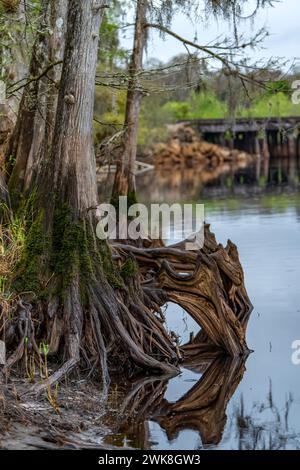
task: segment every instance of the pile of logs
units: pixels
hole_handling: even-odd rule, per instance
[[[227,162],[242,162],[246,164],[251,163],[253,158],[251,155],[239,150],[232,150],[205,141],[200,138],[193,129],[182,125],[172,126],[170,140],[166,143],[158,144],[155,149],[154,156],[154,162],[157,169],[164,169],[189,168],[206,169],[210,168],[213,170]]]

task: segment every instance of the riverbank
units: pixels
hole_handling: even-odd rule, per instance
[[[30,384],[28,380],[20,377],[11,378],[6,382],[2,375],[0,391],[0,449],[18,450],[43,449],[53,450],[58,449],[110,448],[100,444],[100,437],[110,432],[103,424],[102,419],[109,406],[101,394],[101,386],[84,380],[73,379],[59,385],[58,389],[52,389],[53,403],[49,397],[48,390],[38,397],[28,395]]]

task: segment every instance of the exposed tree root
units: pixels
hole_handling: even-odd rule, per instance
[[[34,325],[31,316],[32,305],[19,301],[17,305],[16,320],[14,325],[15,326],[11,325],[11,330],[8,335],[15,336],[15,331],[20,339],[18,346],[15,350],[9,357],[5,365],[4,372],[6,372],[18,361],[23,357],[24,353],[25,347],[29,350],[33,350],[39,357],[40,352],[38,347],[36,343]]]
[[[206,351],[222,351],[231,356],[237,356],[249,353],[245,338],[246,327],[252,307],[245,288],[243,272],[236,247],[230,240],[225,248],[217,243],[207,224],[205,230],[205,245],[200,251],[185,251],[185,241],[171,247],[147,248],[139,248],[135,246],[118,244],[113,245],[119,255],[125,257],[130,253],[134,255],[140,267],[143,278],[142,286],[145,293],[156,296],[156,306],[159,307],[167,301],[175,302],[187,311],[201,327],[201,333],[181,348],[184,357],[193,356]]]
[[[214,236],[206,225],[205,230],[205,245],[200,251],[185,251],[185,242],[169,247],[164,246],[141,248],[126,244],[113,244],[112,249],[123,278],[123,285],[117,288],[111,286],[98,262],[91,262],[88,281],[83,295],[82,273],[78,268],[62,298],[50,297],[47,303],[47,313],[39,324],[38,336],[40,341],[44,330],[49,348],[49,356],[58,356],[64,359],[63,365],[43,382],[35,385],[30,392],[40,393],[70,373],[79,364],[91,374],[96,373],[102,377],[104,395],[106,396],[111,372],[126,368],[129,374],[134,374],[142,369],[165,375],[178,373],[179,362],[205,354],[213,357],[221,353],[235,357],[249,353],[245,338],[247,322],[251,311],[251,305],[244,286],[243,270],[240,264],[236,247],[229,240],[226,247],[217,244]],[[185,345],[180,345],[177,332],[168,332],[165,327],[165,317],[161,307],[169,301],[176,303],[186,310],[201,327],[201,331]],[[40,354],[31,317],[31,307],[22,303],[17,315],[20,343],[7,361],[7,370],[24,356],[25,339],[35,354]],[[93,252],[88,254],[93,258]]]
[[[60,381],[71,373],[77,365],[79,361],[79,356],[78,358],[68,359],[61,367],[42,382],[35,385],[29,390],[29,394],[35,394],[37,395],[50,388],[56,383],[60,382]]]

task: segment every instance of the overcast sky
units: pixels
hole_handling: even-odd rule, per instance
[[[254,23],[250,21],[242,22],[239,27],[240,31],[244,31],[245,35],[250,36],[256,31],[262,27],[266,27],[270,35],[265,41],[262,49],[250,53],[256,58],[275,56],[291,59],[300,57],[300,0],[283,0],[273,2],[274,6],[266,8],[260,11],[256,17]],[[210,18],[208,23],[200,22],[196,25],[192,25],[190,21],[183,14],[179,14],[173,19],[172,29],[182,36],[193,41],[195,34],[197,30],[198,43],[204,45],[213,40],[220,35],[229,34],[230,30],[227,22],[223,20],[217,20]],[[147,56],[157,58],[163,61],[166,61],[175,55],[182,52],[186,52],[184,46],[174,39],[170,37],[162,40],[157,33],[152,32],[150,38]],[[250,13],[256,4],[256,0],[249,0],[249,5],[245,13]],[[124,42],[125,47],[130,47],[132,40],[128,32],[128,38]]]

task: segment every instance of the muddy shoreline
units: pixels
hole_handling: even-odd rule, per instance
[[[109,432],[102,421],[105,413],[109,411],[109,406],[102,394],[100,385],[83,380],[73,379],[59,385],[57,401],[58,409],[54,409],[47,398],[48,394],[44,393],[37,397],[28,395],[30,387],[26,379],[12,377],[6,382],[2,374],[1,380],[0,393],[0,449],[14,450],[47,449],[51,450],[64,449],[87,449],[91,448],[106,449],[112,447],[107,445],[101,445],[101,438]]]
[[[103,395],[100,384],[76,377],[60,384],[58,389],[56,407],[45,393],[38,396],[29,396],[30,385],[27,380],[20,377],[10,377],[6,384],[2,375],[0,402],[0,449],[15,450],[46,449],[50,450],[69,449],[149,449],[158,444],[150,435],[150,422],[158,424],[171,441],[185,428],[192,429],[199,433],[207,445],[218,443],[221,439],[226,419],[226,406],[243,376],[245,359],[233,359],[223,355],[184,365],[179,375],[190,369],[191,379],[181,379],[182,393],[187,386],[186,392],[176,400],[168,399],[166,394],[169,384],[176,377],[143,375],[131,381],[125,381],[114,378],[110,385],[108,395]]]

